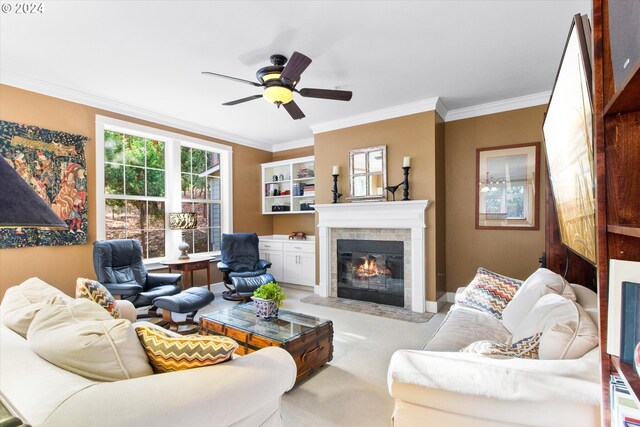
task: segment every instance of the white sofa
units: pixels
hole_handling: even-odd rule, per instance
[[[0,391],[3,399],[23,420],[34,426],[138,426],[142,425],[243,426],[281,426],[280,404],[282,395],[295,384],[296,367],[292,357],[283,349],[271,347],[216,365],[174,372],[150,375],[110,382],[97,382],[60,368],[44,360],[31,349],[27,340],[2,323],[0,327]]]
[[[459,351],[473,342],[483,340],[508,342],[511,335],[499,319],[480,310],[456,303],[451,309],[439,329],[422,350],[399,350],[392,356],[388,373],[388,389],[396,401],[392,418],[394,426],[460,426],[497,427],[514,426],[583,427],[600,425],[600,390],[599,347],[594,348],[581,357],[573,360],[540,360],[492,357]],[[571,285],[578,303],[583,307],[594,325],[598,326],[597,295],[586,287]]]

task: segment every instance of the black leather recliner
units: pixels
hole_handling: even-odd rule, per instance
[[[156,297],[178,294],[181,290],[180,282],[182,274],[158,273],[148,273],[143,263],[141,243],[134,239],[115,239],[94,241],[93,258],[94,268],[98,281],[106,287],[110,293],[132,302],[135,307],[152,305]]]
[[[221,262],[218,263],[219,270],[224,273],[224,277],[223,282],[229,291],[223,292],[223,299],[238,301],[247,300],[252,295],[253,291],[263,284],[275,279],[270,275],[265,272],[272,264],[268,261],[259,258],[259,240],[256,233],[234,233],[232,234],[222,234],[221,243]],[[234,281],[242,284],[242,288],[234,286]]]

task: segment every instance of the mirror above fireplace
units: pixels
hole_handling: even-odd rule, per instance
[[[349,165],[350,201],[381,201],[386,199],[385,189],[386,185],[386,146],[378,146],[358,149],[349,151]]]

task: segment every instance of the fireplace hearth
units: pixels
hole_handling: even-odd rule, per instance
[[[337,297],[345,298],[404,307],[404,241],[362,240],[337,239]]]

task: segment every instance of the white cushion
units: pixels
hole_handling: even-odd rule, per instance
[[[8,288],[2,301],[2,321],[8,328],[25,338],[30,325],[36,315],[46,304],[52,298],[57,297],[65,301],[69,301],[72,299],[58,289],[50,285],[38,278],[34,277],[26,280],[22,284]]]
[[[583,357],[589,351],[597,346],[599,342],[598,329],[584,309],[577,303],[573,302],[578,312],[578,321],[567,324],[556,324],[551,329],[544,332],[541,337],[539,347],[539,358],[548,360],[569,359],[577,359]]]
[[[558,294],[572,300],[576,299],[575,295],[571,287],[566,280],[559,275],[545,268],[539,268],[522,284],[514,296],[502,312],[502,316],[503,326],[512,333],[516,330],[532,308],[541,297],[548,294]]]
[[[422,350],[437,351],[459,351],[474,342],[481,340],[489,340],[501,342],[507,342],[510,338],[509,332],[503,327],[500,320],[496,319],[493,315],[467,306],[456,304],[451,309],[433,337],[425,346]]]
[[[554,360],[579,358],[598,345],[598,331],[588,314],[575,302],[556,294],[548,294],[539,299],[529,313],[514,332],[512,338],[512,343],[531,336],[537,333],[541,333],[539,352],[539,358]]]
[[[109,313],[97,303],[84,298],[70,301],[67,305],[56,301],[40,310],[34,319],[28,331],[27,338],[30,347],[40,356],[51,363],[63,369],[97,381],[113,381],[151,375],[152,371],[145,353],[130,322],[124,319],[113,319]]]

